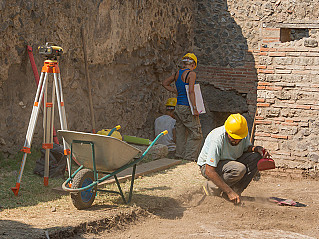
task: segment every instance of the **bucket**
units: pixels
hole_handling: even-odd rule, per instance
[[[269,158],[263,158],[259,160],[257,164],[257,167],[259,171],[274,169],[275,169],[275,163],[273,159]]]
[[[263,158],[259,160],[257,164],[257,167],[259,171],[274,169],[275,169],[275,163],[273,159],[269,158]],[[265,148],[263,151],[263,157],[265,154]]]

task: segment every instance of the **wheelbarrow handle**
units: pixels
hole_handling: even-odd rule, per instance
[[[144,152],[141,157],[140,159],[144,158],[144,157],[153,146],[158,140],[161,136],[165,135],[169,132],[166,130],[164,131],[163,131],[159,134],[157,136],[154,140],[148,147]]]

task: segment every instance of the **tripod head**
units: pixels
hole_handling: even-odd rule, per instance
[[[52,44],[54,43],[47,42],[45,46],[40,46],[38,47],[39,53],[45,56],[46,60],[57,60],[57,57],[62,55],[63,51],[62,47],[56,46]]]

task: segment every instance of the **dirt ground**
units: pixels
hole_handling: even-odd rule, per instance
[[[214,196],[205,196],[201,186],[205,180],[201,177],[196,163],[187,163],[153,175],[137,179],[133,196],[133,203],[129,206],[124,206],[119,200],[117,205],[111,205],[102,197],[96,199],[93,206],[88,210],[75,210],[68,196],[62,197],[59,202],[27,208],[0,211],[0,238],[72,238],[76,239],[85,238],[319,238],[319,181],[311,179],[292,179],[288,174],[286,177],[271,175],[264,173],[259,181],[253,181],[243,193],[243,201],[240,206],[236,206],[222,198]],[[306,207],[280,206],[268,200],[269,197],[282,197],[309,205]]]

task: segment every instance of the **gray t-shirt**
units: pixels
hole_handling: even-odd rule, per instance
[[[251,144],[249,135],[242,139],[238,145],[234,146],[231,145],[227,137],[225,127],[221,126],[211,131],[206,138],[204,145],[199,156],[197,164],[200,166],[207,164],[213,167],[217,167],[218,162],[221,160],[235,160],[239,158],[243,153],[248,150],[248,148]]]
[[[165,115],[158,117],[155,121],[155,136],[156,136],[160,133],[166,130],[168,131],[168,134],[162,136],[157,142],[157,143],[162,144],[167,146],[169,151],[174,151],[176,148],[176,146],[173,140],[173,129],[175,128],[176,120],[171,117],[172,116],[166,115]]]

